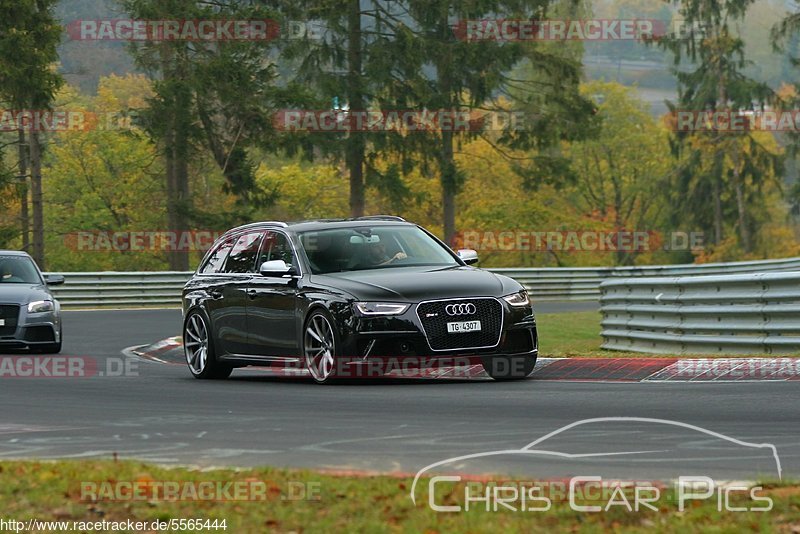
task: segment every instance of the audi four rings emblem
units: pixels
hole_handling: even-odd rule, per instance
[[[446,313],[451,316],[462,316],[471,315],[476,313],[476,306],[471,303],[460,303],[456,304],[450,304],[445,307]]]

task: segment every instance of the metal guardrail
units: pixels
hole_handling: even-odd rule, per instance
[[[671,276],[800,270],[800,257],[790,259],[710,264],[632,267],[532,268],[515,269],[501,268],[489,270],[516,278],[528,289],[535,300],[600,300],[600,283],[610,278],[628,277]],[[192,273],[183,272],[62,272],[66,279],[65,285],[53,287],[53,292],[65,308],[176,306],[180,305],[181,289]]]
[[[491,269],[489,270],[512,277],[525,286],[537,301],[548,300],[599,300],[601,295],[600,284],[607,279],[621,277],[687,276],[800,270],[800,258],[741,262],[650,266],[620,267],[551,268]]]
[[[180,306],[182,289],[192,273],[185,272],[67,272],[62,273],[65,277],[65,285],[52,287],[54,294],[64,308],[89,308],[106,307],[110,308]]]
[[[605,281],[601,286],[601,300],[603,348],[638,352],[679,354],[696,353],[784,353],[800,351],[800,272],[703,276],[631,278]]]

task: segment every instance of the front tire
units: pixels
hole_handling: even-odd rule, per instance
[[[533,371],[538,357],[534,355],[524,355],[522,356],[501,356],[487,357],[482,360],[483,368],[490,377],[498,381],[521,380],[527,378]]]
[[[320,384],[329,384],[335,382],[338,376],[337,361],[337,338],[332,317],[320,308],[310,313],[305,323],[303,331],[303,341],[305,365],[314,380]]]
[[[193,376],[198,379],[223,379],[229,377],[232,371],[232,367],[218,362],[214,350],[213,339],[211,338],[209,324],[204,315],[196,310],[189,313],[184,324],[183,335],[183,343],[187,364]]]

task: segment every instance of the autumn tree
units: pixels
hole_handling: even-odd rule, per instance
[[[285,140],[278,137],[273,126],[275,111],[295,101],[303,92],[300,88],[276,84],[277,69],[269,57],[271,43],[267,34],[264,39],[204,40],[180,38],[166,40],[156,35],[151,40],[133,44],[131,50],[138,66],[151,76],[155,93],[142,117],[144,127],[161,149],[164,159],[169,231],[183,231],[197,224],[231,225],[248,220],[254,209],[272,201],[271,193],[257,189],[251,151],[257,148],[269,151],[278,149]],[[218,20],[276,20],[276,15],[272,9],[259,4],[233,1],[153,0],[123,0],[123,4],[130,15],[138,19],[179,21]],[[194,204],[189,186],[192,159],[206,153],[211,155],[226,179],[224,191],[238,197],[237,209],[222,214],[203,210],[202,206]],[[171,269],[185,270],[189,268],[188,255],[181,251],[174,251],[170,256]]]
[[[51,107],[55,93],[64,81],[54,69],[54,63],[58,60],[57,47],[61,38],[61,28],[52,14],[57,0],[1,0],[0,5],[0,101],[7,103],[13,111],[30,110],[44,111]],[[28,180],[30,180],[30,203],[32,215],[32,232],[31,253],[41,268],[45,268],[44,215],[42,176],[42,141],[41,134],[36,127],[27,129],[21,124],[18,131],[18,167],[22,244],[27,250],[29,236],[28,207],[29,203]]]
[[[778,175],[781,164],[781,156],[768,148],[752,130],[722,131],[711,128],[707,131],[676,131],[673,147],[681,169],[674,182],[675,218],[688,220],[701,227],[713,236],[713,243],[719,245],[725,238],[725,229],[731,218],[741,246],[746,254],[754,249],[753,235],[757,231],[756,220],[751,215],[752,206],[760,200],[764,184]],[[683,0],[678,14],[683,21],[683,31],[666,36],[655,42],[673,56],[678,86],[678,101],[670,106],[672,110],[699,113],[711,111],[734,114],[761,108],[772,96],[772,90],[765,84],[743,74],[749,63],[744,56],[744,44],[736,29],[736,24],[742,21],[753,0]],[[708,142],[698,139],[698,135],[707,138]]]
[[[593,138],[572,143],[565,150],[565,155],[571,160],[575,178],[572,188],[577,207],[585,214],[596,214],[599,219],[608,223],[611,231],[634,231],[649,232],[661,226],[668,198],[665,192],[670,180],[672,166],[666,129],[655,121],[641,102],[634,99],[627,88],[614,83],[593,82],[581,88],[584,93],[599,99],[598,115],[602,125],[599,135]],[[615,264],[630,266],[641,251],[620,249],[616,251]]]

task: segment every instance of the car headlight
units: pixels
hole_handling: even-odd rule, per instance
[[[28,313],[38,313],[49,312],[54,311],[55,307],[53,301],[47,300],[40,301],[35,301],[28,304]]]
[[[373,302],[356,302],[355,307],[359,313],[365,316],[386,316],[399,315],[405,312],[409,308],[410,304]]]
[[[502,298],[509,304],[514,307],[524,307],[530,305],[530,300],[526,290],[521,291],[504,297]]]

